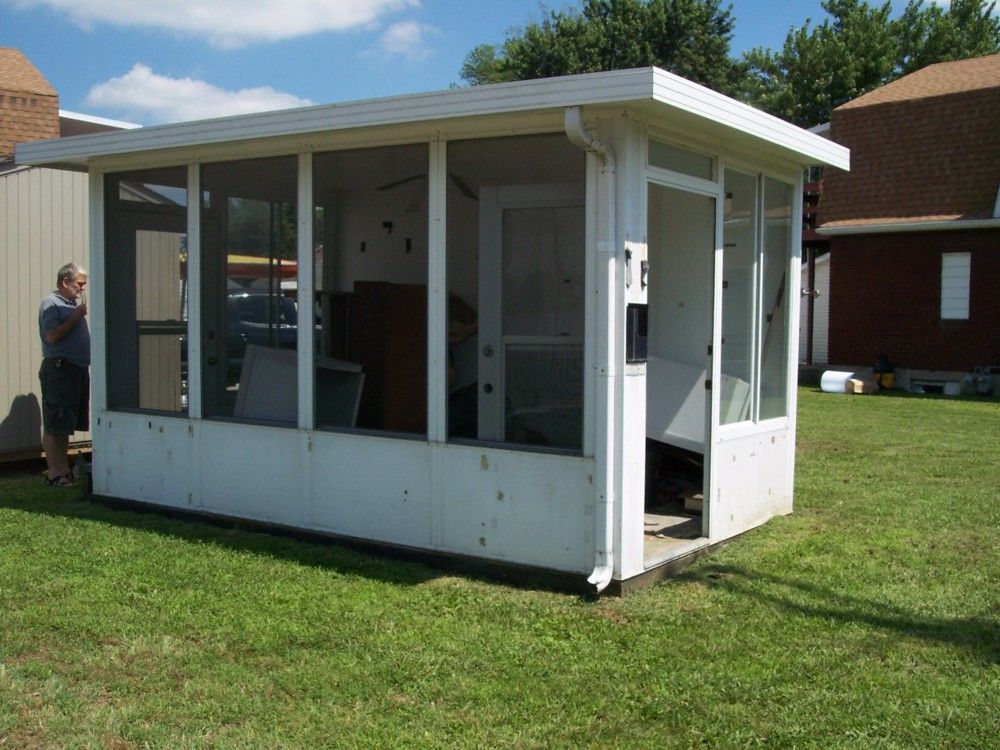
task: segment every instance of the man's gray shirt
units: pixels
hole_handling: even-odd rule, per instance
[[[39,328],[43,357],[48,358],[64,358],[73,364],[85,367],[90,365],[90,336],[86,318],[81,318],[65,337],[56,343],[47,343],[46,333],[57,327],[67,319],[77,307],[77,303],[66,300],[55,291],[42,300],[39,310]]]

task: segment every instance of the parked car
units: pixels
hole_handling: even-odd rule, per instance
[[[271,347],[294,349],[297,344],[298,311],[295,300],[285,296],[270,295],[265,292],[237,292],[229,294],[227,301],[227,315],[226,352],[228,373],[231,379],[238,379],[241,371],[247,345],[252,344]]]

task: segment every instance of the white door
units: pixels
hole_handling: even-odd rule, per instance
[[[480,299],[478,431],[479,439],[579,450],[582,444],[584,297],[585,252],[584,195],[580,186],[549,185],[539,186],[483,187],[480,194]]]
[[[795,363],[790,363],[788,340],[794,329],[790,321],[797,310],[792,302],[798,294],[799,269],[797,255],[791,251],[797,241],[795,185],[771,177],[726,169],[722,212],[723,239],[716,252],[711,417],[710,524],[713,540],[738,534],[791,507],[794,448]]]

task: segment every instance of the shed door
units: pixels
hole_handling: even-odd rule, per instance
[[[715,307],[711,442],[711,525],[713,538],[724,538],[743,531],[776,514],[790,511],[794,431],[794,404],[795,366],[789,357],[792,303],[798,294],[799,266],[795,246],[798,203],[795,199],[795,186],[767,176],[726,169],[724,173],[723,242],[716,252]]]
[[[524,443],[578,450],[582,444],[585,229],[583,216],[584,194],[578,186],[483,187],[480,197],[480,312],[478,430],[481,440]]]

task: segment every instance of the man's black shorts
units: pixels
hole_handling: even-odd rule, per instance
[[[42,411],[44,433],[54,435],[69,435],[77,431],[85,431],[89,429],[89,395],[90,385],[88,368],[79,366],[60,359],[44,358],[39,373],[42,395]]]

